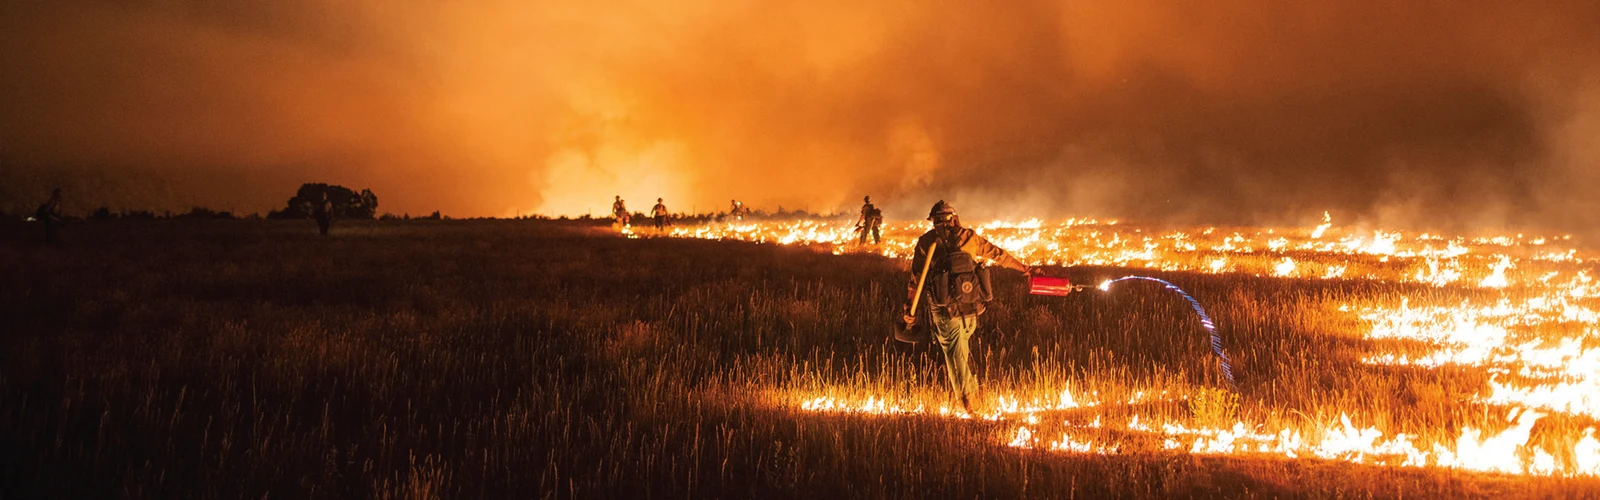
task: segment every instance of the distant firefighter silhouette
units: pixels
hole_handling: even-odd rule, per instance
[[[621,227],[628,227],[631,217],[626,207],[624,200],[617,195],[612,206],[612,210],[615,220],[615,224]]]
[[[985,303],[994,298],[988,272],[974,257],[981,257],[1007,268],[1030,274],[1036,271],[970,229],[961,227],[952,206],[941,200],[931,208],[929,218],[935,226],[917,239],[907,290],[907,300],[901,315],[901,327],[896,336],[899,340],[911,342],[922,340],[921,336],[911,334],[918,321],[917,306],[926,303],[930,312],[926,316],[932,335],[945,354],[946,366],[952,388],[969,414],[973,412],[969,397],[978,390],[978,382],[970,367],[969,356],[969,339],[978,327],[978,317],[985,311]]]
[[[859,233],[859,244],[865,244],[870,233],[874,244],[881,244],[881,239],[880,230],[883,220],[881,210],[871,203],[870,196],[866,196],[860,214],[855,230]]]
[[[319,201],[314,202],[310,214],[312,218],[316,221],[319,231],[322,236],[328,236],[333,216],[333,210],[332,203],[324,192],[320,197]]]
[[[55,244],[58,240],[58,233],[62,220],[61,204],[62,200],[62,192],[61,188],[56,188],[45,203],[36,208],[35,219],[43,224],[45,229],[45,240],[47,244]]]
[[[659,231],[663,230],[670,216],[670,212],[664,204],[664,200],[662,198],[658,198],[658,203],[653,207],[652,212],[654,219],[654,225],[656,230]]]

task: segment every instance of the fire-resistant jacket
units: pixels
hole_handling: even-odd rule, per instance
[[[670,214],[666,206],[662,203],[658,203],[653,207],[653,211],[652,215],[656,217],[664,217]]]
[[[922,235],[916,243],[907,289],[907,304],[916,295],[919,281],[928,258],[929,249],[935,241],[941,242],[941,246],[952,240],[959,242],[959,250],[971,254],[977,258],[990,260],[1003,267],[1027,273],[1028,266],[988,240],[970,229],[952,225],[935,227]],[[955,234],[946,236],[947,231]]]

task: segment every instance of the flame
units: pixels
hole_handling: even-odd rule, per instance
[[[1508,284],[1505,272],[1508,268],[1514,267],[1508,256],[1501,255],[1499,261],[1493,267],[1491,275],[1487,277],[1479,283],[1479,287],[1490,288],[1505,288]]]
[[[1296,263],[1291,257],[1283,257],[1281,261],[1273,268],[1273,275],[1283,277],[1292,276],[1296,268]]]
[[[1222,272],[1226,268],[1227,264],[1227,258],[1215,258],[1210,263],[1209,268],[1212,273],[1217,273]]]
[[[1331,265],[1327,267],[1322,279],[1334,279],[1342,277],[1346,269],[1346,266],[1340,265]]]
[[[1399,233],[1386,233],[1380,230],[1374,232],[1373,241],[1363,249],[1364,252],[1376,255],[1392,255],[1396,253],[1396,240],[1400,237]]]
[[[1312,232],[1310,236],[1313,239],[1320,239],[1326,231],[1332,227],[1331,215],[1325,211],[1322,224],[1318,225]]]

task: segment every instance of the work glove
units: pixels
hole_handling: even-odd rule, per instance
[[[909,303],[905,303],[902,308],[899,320],[896,324],[896,328],[891,335],[897,341],[910,344],[919,344],[926,341],[926,332],[922,332],[920,336],[914,329],[914,325],[916,320],[914,313],[910,308]]]

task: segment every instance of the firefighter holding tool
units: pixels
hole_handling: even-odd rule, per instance
[[[932,334],[944,353],[951,386],[967,413],[974,414],[969,397],[978,390],[978,382],[971,370],[969,359],[969,339],[978,326],[978,319],[993,296],[988,270],[978,262],[978,257],[1031,276],[1039,273],[1039,269],[1029,266],[970,229],[961,226],[952,206],[942,200],[932,207],[928,216],[934,227],[917,239],[907,290],[907,303],[902,311],[901,328],[896,334],[897,341],[914,342],[920,339],[910,331],[917,320],[917,308],[925,304],[929,311],[926,318],[930,323]]]
[[[874,244],[881,244],[881,227],[883,223],[883,218],[881,210],[871,203],[870,197],[866,195],[855,230],[859,233],[859,244],[865,245],[869,234],[872,238]]]

